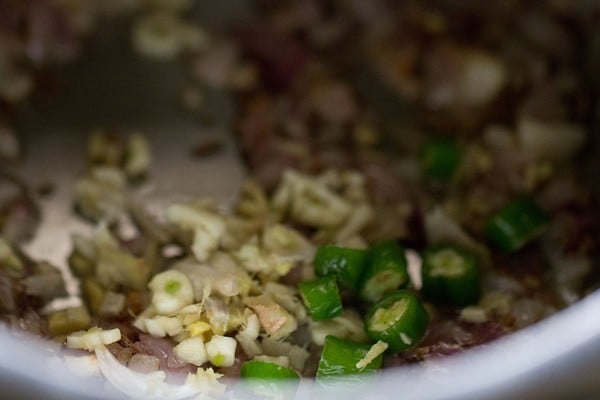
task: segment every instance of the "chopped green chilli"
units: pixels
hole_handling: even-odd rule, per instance
[[[270,362],[254,360],[251,360],[244,363],[241,368],[241,378],[262,379],[292,379],[296,380],[299,379],[299,374],[292,369]]]
[[[404,290],[400,290],[392,293],[373,305],[367,313],[365,320],[365,328],[368,334],[372,339],[384,341],[389,344],[390,349],[397,352],[405,350],[414,346],[422,339],[429,323],[429,316],[425,308],[415,295],[410,292]]]
[[[460,152],[458,147],[454,142],[447,140],[436,140],[428,143],[423,150],[423,167],[426,175],[434,179],[447,180],[452,178],[460,162]]]
[[[549,217],[530,199],[526,197],[522,197],[510,203],[490,218],[486,226],[486,231],[488,238],[504,251],[509,252],[513,252],[521,248],[526,244],[541,234],[549,222]]]
[[[243,384],[248,388],[258,395],[265,398],[293,398],[299,382],[300,376],[297,372],[292,369],[270,362],[255,360],[250,360],[241,365],[241,377],[244,378]]]
[[[320,320],[329,319],[341,315],[343,311],[342,304],[335,276],[326,276],[316,280],[307,282],[303,282],[299,284],[300,293],[304,303],[310,312],[312,319],[316,321]]]
[[[326,245],[319,248],[315,256],[314,265],[316,275],[320,276],[335,275],[339,283],[344,287],[353,291],[357,290],[359,281],[369,252],[366,250],[347,248],[330,245]]]
[[[340,339],[331,335],[326,337],[318,367],[317,374],[318,379],[334,378],[346,375],[353,375],[369,373],[379,369],[382,363],[382,356],[380,355],[363,368],[358,368],[357,365],[367,354],[371,347],[369,344],[359,343],[347,340]]]
[[[385,295],[399,288],[404,287],[408,284],[409,280],[407,269],[407,261],[405,255],[405,251],[400,245],[393,241],[387,241],[373,245],[370,249],[368,259],[363,276],[360,282],[360,288],[359,293],[361,298],[366,301],[373,302],[377,301]]]
[[[437,303],[448,304],[458,307],[462,307],[477,301],[480,295],[480,285],[479,270],[476,258],[471,254],[451,246],[439,246],[426,250],[423,257],[422,274],[423,287],[422,292],[425,297]]]

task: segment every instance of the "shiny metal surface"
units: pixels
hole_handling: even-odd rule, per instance
[[[244,176],[228,126],[232,109],[231,99],[216,95],[210,98],[210,106],[218,115],[215,126],[204,127],[193,117],[180,111],[177,104],[179,90],[185,81],[185,71],[176,63],[155,63],[144,61],[131,53],[124,36],[125,24],[106,26],[101,36],[92,37],[80,61],[66,68],[61,90],[50,98],[39,97],[20,113],[18,124],[25,134],[26,156],[24,163],[13,167],[13,172],[34,186],[51,181],[56,190],[48,197],[40,200],[44,218],[35,239],[26,245],[25,250],[34,258],[49,261],[66,269],[65,259],[70,249],[70,234],[92,228],[72,213],[72,184],[83,172],[83,151],[89,130],[97,127],[110,128],[126,134],[133,130],[142,131],[149,137],[155,156],[149,185],[137,189],[150,204],[163,205],[178,196],[211,196],[224,203],[231,203]],[[600,398],[600,293],[596,293],[572,307],[532,327],[485,347],[448,359],[413,367],[387,371],[376,387],[357,388],[355,398],[384,399],[529,399]],[[117,396],[98,381],[82,379],[65,370],[48,349],[57,346],[28,337],[16,338],[0,329],[0,385],[3,398],[46,398],[50,399],[109,398]],[[190,157],[190,148],[207,135],[217,136],[224,142],[224,150],[214,157],[198,160]],[[313,398],[310,382],[304,382],[297,398]],[[71,279],[71,293],[77,293],[76,283]]]
[[[80,60],[61,71],[60,86],[56,93],[39,95],[18,116],[17,122],[25,149],[24,161],[13,166],[11,173],[23,179],[32,189],[49,182],[54,189],[49,196],[39,199],[42,213],[42,220],[34,239],[25,245],[24,250],[35,259],[48,261],[63,268],[67,276],[66,259],[70,250],[70,236],[75,232],[89,231],[92,226],[73,213],[73,185],[85,172],[84,155],[89,134],[95,129],[106,129],[125,137],[134,132],[142,132],[149,140],[153,153],[153,163],[147,182],[134,190],[133,196],[142,200],[151,207],[162,209],[173,200],[198,196],[209,196],[224,204],[231,203],[244,176],[228,126],[233,105],[228,97],[216,93],[207,99],[209,112],[216,119],[208,126],[180,108],[180,92],[186,83],[186,73],[180,62],[150,62],[133,53],[129,45],[126,20],[100,27],[101,34],[90,38]],[[191,157],[192,149],[202,140],[209,137],[216,138],[223,145],[221,151],[213,156],[202,159]]]

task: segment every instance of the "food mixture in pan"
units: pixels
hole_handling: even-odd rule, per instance
[[[233,207],[225,208],[206,197],[172,204],[157,214],[134,201],[130,193],[142,180],[151,180],[152,150],[142,134],[133,134],[126,140],[101,130],[90,134],[86,173],[74,186],[74,211],[96,227],[92,236],[73,235],[68,265],[80,284],[82,306],[50,311],[44,306],[67,293],[60,270],[42,260],[31,260],[19,246],[35,233],[36,196],[16,178],[2,175],[0,214],[0,312],[6,324],[65,344],[72,362],[87,351],[102,375],[118,389],[135,398],[151,388],[170,398],[227,392],[222,377],[242,377],[254,381],[311,377],[326,386],[334,377],[372,375],[376,370],[446,356],[486,343],[534,323],[566,307],[597,288],[598,221],[597,190],[583,181],[590,168],[585,158],[594,144],[592,129],[600,121],[597,100],[600,65],[600,8],[592,2],[485,2],[301,1],[257,1],[259,18],[224,33],[208,32],[189,14],[193,1],[105,1],[111,12],[132,13],[132,47],[151,62],[178,57],[190,67],[192,78],[182,94],[188,111],[201,114],[204,90],[230,91],[238,101],[234,131],[249,174]],[[19,139],[7,123],[14,108],[34,88],[42,90],[56,63],[73,57],[100,11],[98,3],[91,1],[0,0],[0,159],[19,159]],[[195,152],[202,156],[218,150],[218,144],[207,143]],[[134,234],[122,235],[124,221],[135,227]]]

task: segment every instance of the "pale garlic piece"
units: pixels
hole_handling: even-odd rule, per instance
[[[166,315],[174,313],[184,307],[192,304],[194,300],[194,293],[192,284],[188,277],[181,272],[174,270],[168,270],[154,276],[148,285],[152,292],[152,304],[157,313]]]
[[[169,336],[173,337],[183,332],[184,330],[182,323],[180,319],[176,317],[171,317],[163,316],[159,315],[151,318],[146,318],[143,322],[143,326],[146,332],[155,337],[162,337]]]
[[[173,265],[173,269],[183,272],[191,280],[194,290],[196,300],[201,301],[206,290],[224,297],[233,297],[241,294],[246,295],[252,286],[253,283],[250,277],[235,261],[232,257],[225,253],[217,252],[205,263],[200,263],[192,258],[186,258]]]
[[[122,213],[125,207],[125,179],[122,172],[118,168],[104,166],[100,166],[92,169],[88,175],[77,183],[75,187],[75,194],[76,204],[84,215],[96,221],[102,220],[113,221]]]
[[[372,207],[369,204],[366,203],[360,204],[355,207],[352,213],[344,225],[342,225],[336,233],[334,239],[337,242],[342,242],[358,235],[361,231],[375,220],[375,213]]]
[[[265,294],[260,296],[247,298],[245,302],[247,306],[251,308],[257,315],[262,326],[268,335],[275,340],[284,338],[288,336],[297,329],[297,321],[286,309],[273,300],[271,296]]]
[[[270,212],[270,205],[263,188],[253,181],[246,181],[243,185],[240,192],[240,197],[236,206],[237,213],[248,218],[264,218]]]
[[[223,375],[215,372],[212,368],[202,369],[204,368],[198,368],[194,374],[189,373],[185,382],[185,386],[188,386],[197,390],[201,393],[218,396],[223,394],[227,386],[223,383],[219,382],[219,380]]]
[[[478,306],[469,306],[464,308],[460,311],[459,318],[464,321],[472,323],[482,323],[488,321],[488,315],[486,309]]]
[[[184,230],[191,230],[194,235],[192,246],[192,251],[195,257],[199,261],[206,261],[210,256],[219,246],[222,237],[226,229],[225,221],[223,217],[217,213],[191,204],[172,204],[167,211],[167,220]]]
[[[258,236],[263,228],[265,221],[258,218],[252,219],[241,218],[238,216],[227,216],[225,219],[226,228],[221,241],[221,246],[228,251],[237,251],[243,244],[247,242],[253,237]]]
[[[241,247],[234,255],[236,258],[246,270],[252,273],[264,273],[269,272],[273,268],[272,261],[269,256],[260,246],[256,237],[255,237],[243,245]]]
[[[230,309],[228,305],[222,300],[214,297],[210,297],[205,300],[204,304],[206,311],[206,315],[211,326],[211,330],[215,333],[219,335],[223,335],[228,331],[228,327],[230,319]]]
[[[280,277],[286,275],[294,266],[296,262],[305,259],[309,259],[307,254],[315,252],[312,247],[304,250],[304,253],[298,248],[299,253],[288,250],[281,249],[282,253],[265,249],[264,242],[261,246],[257,237],[252,237],[249,241],[243,244],[233,255],[244,268],[247,272],[259,274],[263,277]]]
[[[175,14],[164,12],[160,12],[140,17],[134,24],[132,31],[132,42],[136,51],[145,56],[165,60],[171,59],[178,55],[183,49],[183,45],[180,34],[181,24],[180,18]]]
[[[118,167],[121,163],[123,159],[125,151],[124,143],[120,138],[104,130],[95,130],[91,132],[88,140],[86,157],[89,164],[99,166],[101,165],[106,166]]]
[[[275,224],[264,229],[262,237],[263,248],[266,250],[279,256],[288,258],[294,261],[302,261],[311,262],[316,251],[315,246],[306,238],[297,231],[281,224]]]
[[[565,160],[575,155],[582,147],[586,140],[586,131],[582,126],[563,122],[551,121],[545,121],[529,116],[521,116],[517,121],[517,138],[521,147],[529,154],[551,160]]]
[[[209,361],[214,365],[218,367],[228,367],[233,365],[235,361],[235,354],[237,343],[234,338],[226,336],[214,335],[209,342],[205,343],[206,353]]]
[[[365,203],[369,200],[365,178],[363,174],[355,171],[344,171],[341,175],[341,179],[344,186],[343,190],[343,194],[346,199],[354,203]]]
[[[359,342],[364,342],[368,340],[368,338],[365,332],[363,321],[355,311],[347,309],[345,310],[343,315],[328,320],[318,321],[311,321],[310,326],[310,330],[312,341],[316,344],[322,346],[325,342],[326,336],[331,335],[338,337],[338,338],[351,340]]]
[[[316,178],[312,178],[294,171],[289,170],[284,173],[283,182],[278,189],[273,197],[274,207],[281,212],[288,210],[291,219],[297,222],[314,227],[334,227],[343,223],[350,214],[352,210],[351,204]]]
[[[245,353],[251,357],[262,353],[261,347],[257,340],[260,332],[260,322],[256,314],[252,312],[247,316],[242,328],[235,337]]]
[[[127,175],[131,178],[139,177],[146,174],[150,167],[152,160],[152,156],[150,147],[144,135],[137,133],[135,133],[130,136],[128,143],[126,155],[127,155],[124,166],[124,169]]]
[[[208,358],[204,342],[202,337],[196,336],[191,338],[185,339],[175,346],[173,351],[176,356],[180,359],[193,365],[200,366],[208,361]]]
[[[79,331],[67,336],[67,347],[75,349],[81,349],[89,351],[94,351],[96,348],[117,342],[121,339],[121,331],[117,328],[109,330],[105,330],[95,327],[85,331]]]

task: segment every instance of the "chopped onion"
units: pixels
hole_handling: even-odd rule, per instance
[[[489,292],[484,295],[480,301],[479,304],[486,312],[490,313],[494,313],[500,315],[506,315],[511,314],[514,298],[511,294],[495,291],[497,292]]]
[[[96,357],[91,354],[82,356],[75,356],[65,355],[63,358],[64,366],[71,372],[77,376],[84,378],[90,377],[100,374]]]
[[[529,116],[522,116],[517,123],[517,128],[518,138],[521,145],[526,151],[541,157],[549,158],[553,160],[563,160],[574,156],[584,143],[585,139],[585,132],[581,126],[553,121],[546,122]]]
[[[482,323],[488,321],[488,316],[486,311],[484,308],[476,306],[470,306],[462,309],[459,316],[461,320],[472,323]]]
[[[501,292],[510,294],[515,295],[520,295],[525,292],[525,288],[521,282],[514,278],[504,274],[493,271],[488,272],[482,278],[482,285],[485,292]]]
[[[135,178],[146,174],[151,164],[152,157],[149,145],[147,141],[143,135],[137,133],[130,136],[128,144],[127,157],[124,167],[125,171],[129,177]]]
[[[281,339],[288,336],[297,329],[297,321],[288,311],[277,303],[268,295],[263,295],[246,299],[246,304],[257,314],[262,326],[270,337],[274,339]]]
[[[310,356],[310,353],[303,347],[290,343],[286,341],[274,340],[270,338],[264,338],[261,343],[265,355],[274,357],[285,356],[289,357],[289,363],[292,368],[298,371],[303,371]]]
[[[212,395],[219,396],[225,392],[226,386],[217,380],[223,376],[221,373],[215,373],[212,368],[203,369],[198,367],[196,374],[188,374],[185,384],[197,389],[202,393],[205,393],[210,396]]]
[[[124,307],[125,307],[126,299],[124,294],[110,291],[105,293],[104,297],[100,306],[99,312],[101,315],[114,316],[120,314]]]
[[[460,246],[475,253],[484,261],[489,261],[489,252],[486,247],[474,239],[455,221],[448,216],[441,207],[437,207],[425,214],[424,223],[428,242],[430,245],[448,243]]]
[[[343,315],[329,320],[319,321],[312,321],[310,325],[310,330],[312,341],[316,344],[320,346],[324,344],[326,336],[332,335],[342,339],[347,339],[361,342],[365,342],[368,338],[365,332],[363,322],[359,315],[352,310],[345,310]]]
[[[501,61],[488,54],[475,52],[467,53],[459,82],[460,88],[460,95],[464,100],[466,104],[473,105],[479,105],[486,104],[495,98],[507,81],[507,76],[505,68]]]
[[[128,368],[136,372],[140,373],[147,374],[155,372],[159,370],[160,360],[156,357],[151,355],[139,353],[132,356],[127,363]]]
[[[95,352],[100,370],[109,383],[121,392],[127,396],[136,399],[177,400],[188,398],[201,392],[200,388],[187,385],[173,385],[165,383],[165,373],[162,371],[158,371],[147,374],[136,372],[126,367],[119,363],[105,346],[95,348]]]
[[[206,52],[199,57],[194,63],[193,72],[196,78],[210,87],[219,88],[224,88],[229,86],[239,57],[238,50],[233,44],[226,42],[221,42],[210,45]]]
[[[253,339],[249,337],[243,335],[237,334],[235,337],[244,352],[248,357],[252,357],[263,353],[261,344],[259,343],[257,339]]]
[[[275,282],[267,282],[264,286],[263,293],[269,295],[280,305],[295,316],[299,320],[304,320],[307,316],[306,308],[301,301],[297,290],[293,287],[288,286]]]
[[[512,315],[514,316],[515,326],[520,329],[530,325],[540,320],[546,316],[546,308],[542,302],[536,299],[528,298],[523,298],[516,301],[513,305]]]
[[[492,101],[506,84],[507,80],[506,69],[501,60],[490,54],[474,49],[452,45],[447,43],[436,47],[428,53],[425,63],[427,82],[425,101],[431,108],[436,109],[459,105],[470,107],[479,107],[484,106]]]

